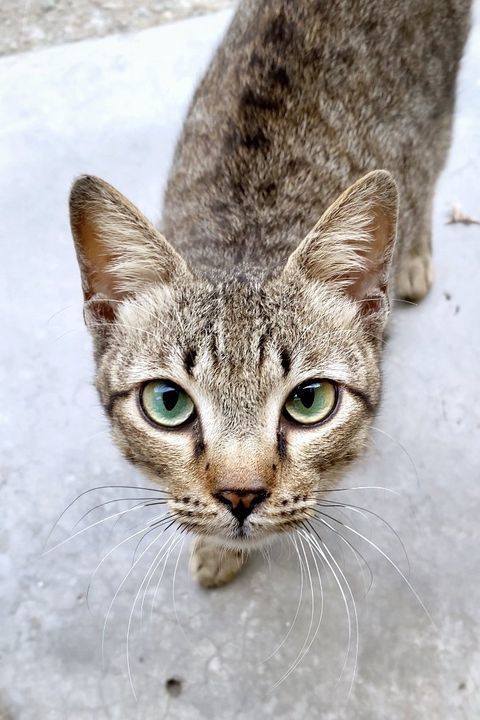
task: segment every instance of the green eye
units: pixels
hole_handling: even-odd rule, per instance
[[[291,419],[298,423],[307,425],[314,424],[326,419],[335,409],[337,402],[337,387],[333,382],[326,380],[312,380],[297,386],[288,398],[285,404],[284,409],[285,414]]]
[[[142,408],[149,419],[160,426],[171,427],[177,427],[188,421],[193,415],[195,411],[194,405],[191,399],[184,390],[175,384],[167,381],[156,380],[146,383],[142,389],[140,397]]]

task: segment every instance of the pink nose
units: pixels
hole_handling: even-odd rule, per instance
[[[257,505],[264,501],[269,496],[265,489],[258,489],[248,488],[246,489],[225,489],[216,493],[215,496],[220,502],[226,505],[241,524]]]

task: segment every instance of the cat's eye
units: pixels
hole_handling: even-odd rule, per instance
[[[327,419],[333,412],[337,406],[338,390],[336,384],[328,380],[322,380],[310,380],[296,387],[291,393],[287,399],[284,406],[284,414],[290,419],[300,424],[307,425],[318,423]]]
[[[157,425],[171,428],[181,426],[191,419],[195,413],[195,407],[193,402],[187,393],[175,383],[163,380],[157,380],[146,383],[143,387],[140,394],[140,400],[142,408],[146,416]]]

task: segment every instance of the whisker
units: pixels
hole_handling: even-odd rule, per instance
[[[308,653],[318,634],[323,617],[324,607],[323,584],[322,586],[321,576],[316,557],[312,550],[310,538],[303,536],[311,553],[314,561],[321,592],[321,606],[319,619],[315,628],[312,638],[310,639],[311,630],[313,625],[314,612],[315,606],[313,585],[307,557],[301,539],[299,538],[302,547],[309,576],[311,595],[311,620],[307,636],[293,663],[287,671],[274,687],[274,689],[278,687],[296,669],[300,663]]]
[[[385,436],[398,445],[398,446],[404,453],[408,459],[413,469],[416,480],[418,486],[420,485],[419,474],[415,463],[412,457],[408,451],[403,444],[392,436],[387,432],[383,430],[372,425],[370,425],[369,428]]]
[[[333,556],[325,542],[309,521],[305,522],[316,537],[310,536],[312,541],[329,567],[341,592],[348,617],[349,623],[349,628],[347,652],[339,679],[339,682],[344,673],[350,652],[352,631],[350,610],[348,604],[343,588],[331,564],[325,554],[320,547],[316,539],[317,538],[335,565],[339,572],[341,577],[345,583],[353,605],[355,624],[355,643],[354,666],[348,696],[349,697],[351,693],[355,679],[358,658],[359,644],[359,631],[357,610],[355,600],[349,584],[343,572]]]
[[[352,512],[357,512],[364,517],[366,516],[362,513],[366,513],[374,517],[387,527],[393,534],[395,536],[401,547],[407,564],[409,575],[411,570],[409,557],[404,543],[399,534],[390,523],[377,513],[367,508],[362,507],[345,503],[336,503],[341,507],[352,510]],[[334,507],[334,505],[323,504],[319,507]],[[317,501],[318,504],[321,501]]]
[[[418,304],[419,303],[408,300],[400,298],[393,298],[393,302],[411,305],[412,306],[417,306]]]
[[[348,623],[348,634],[347,649],[339,680],[341,679],[345,670],[350,654],[351,647],[352,629],[351,617],[350,610],[346,596],[338,577],[335,572],[320,546],[311,533],[312,529],[318,539],[323,545],[323,540],[311,525],[309,521],[305,521],[309,529],[299,530],[299,532],[303,532],[304,534],[309,533],[314,546],[322,559],[326,562],[332,574],[336,584],[339,589],[344,605]]]
[[[324,601],[323,582],[322,584],[320,569],[319,569],[316,556],[312,549],[309,538],[308,537],[307,542],[317,571],[317,575],[319,583],[321,599],[321,607],[320,614],[316,629],[313,637],[309,645],[306,650],[307,653],[317,636],[320,628],[323,617],[324,609]]]
[[[122,516],[138,508],[135,507],[129,508],[110,515],[95,522],[76,532],[64,540],[58,543],[51,548],[43,552],[42,555],[47,555],[53,551],[58,549],[67,543],[91,529],[104,523],[113,518],[117,517]],[[142,507],[141,505],[137,507]]]
[[[265,663],[272,659],[287,641],[296,624],[299,614],[303,598],[304,578],[304,570],[300,555],[293,536],[289,533],[287,537],[292,543],[295,549],[299,561],[300,573],[300,586],[299,597],[294,618],[287,632],[280,643],[275,649],[263,662]]]
[[[61,314],[67,310],[74,308],[77,309],[81,309],[82,305],[81,303],[74,303],[76,304],[71,304],[64,307],[54,312],[48,319],[43,322],[45,326],[49,324],[53,319]]]
[[[267,563],[269,572],[271,575],[272,569],[270,551],[270,550],[269,546],[265,547],[260,548],[262,556]]]
[[[126,513],[124,517],[123,515],[115,519],[110,528],[108,537],[109,541],[112,536],[118,524],[126,515]],[[131,509],[132,510],[137,508],[148,507],[152,504],[157,504],[155,503],[143,503],[143,502],[133,506]],[[127,533],[129,533],[137,527],[138,527],[138,521],[137,521],[127,529]],[[160,506],[164,502],[159,502]]]
[[[365,594],[368,594],[373,584],[374,577],[372,569],[368,562],[360,551],[346,538],[345,538],[341,532],[337,530],[325,521],[320,520],[346,544],[352,552],[358,564],[363,576],[363,571],[364,569],[361,565],[359,559],[360,558],[368,569],[370,578],[370,583],[368,588],[365,587]],[[320,519],[315,516],[308,516],[314,519]],[[322,515],[321,511],[316,511],[320,515]],[[312,507],[312,511],[315,512],[315,511]]]
[[[342,512],[342,509],[352,509],[357,506],[352,506],[348,504],[337,501],[330,502],[322,499],[317,499],[316,501],[317,507],[322,507],[338,509],[342,517],[348,517],[345,512]],[[368,521],[371,519],[367,517],[368,510],[365,510],[365,512],[362,512],[363,508],[357,508],[358,512],[364,519]]]
[[[87,588],[85,600],[86,599],[87,606],[90,612],[89,596],[92,584],[95,577],[98,571],[105,561],[112,555],[114,551],[132,539],[140,534],[145,532],[146,528],[142,527],[141,529],[130,535],[125,539],[118,543],[112,548],[106,554],[99,562],[91,575]]]
[[[175,597],[175,588],[176,576],[180,559],[185,542],[186,537],[183,537],[175,564],[172,581],[172,600],[173,608],[177,624],[180,628],[185,638],[188,639],[188,637],[182,625],[178,614],[176,602]]]
[[[348,699],[352,691],[356,676],[359,650],[359,628],[357,607],[351,587],[344,573],[325,542],[323,540],[322,545],[340,574],[346,586],[353,604],[355,624],[355,647],[354,664],[350,686],[347,698]],[[314,530],[313,526],[311,530]]]
[[[174,534],[166,540],[156,555],[142,581],[135,596],[129,616],[126,635],[126,657],[127,673],[134,698],[137,699],[136,692],[134,686],[131,670],[130,657],[130,632],[135,608],[143,586],[152,572],[153,574],[157,566],[157,561],[165,546],[169,545],[169,546],[163,555],[167,555],[171,547],[173,539],[177,545],[181,538],[175,538]],[[152,542],[149,547],[155,543],[159,536],[157,536]],[[163,560],[163,556],[159,561]],[[130,574],[132,567],[129,572]]]
[[[314,493],[318,493],[320,494],[334,492],[344,492],[354,490],[379,490],[391,493],[401,497],[401,493],[393,489],[381,486],[353,486],[355,487],[338,488],[324,489],[326,490],[319,489],[315,489],[310,492]]]
[[[345,528],[359,537],[379,552],[396,571],[406,584],[425,613],[433,627],[437,630],[437,627],[430,614],[417,592],[408,579],[395,562],[377,545],[372,541],[353,528],[333,517],[329,518],[338,523],[342,524]]]
[[[87,494],[97,491],[107,489],[119,489],[140,490],[150,492],[160,493],[168,496],[170,493],[161,489],[138,486],[122,485],[104,485],[91,488],[81,493],[72,501],[71,501],[58,517],[54,523],[45,541],[45,547],[48,543],[51,536],[61,520],[70,508],[80,499]]]
[[[164,524],[170,520],[173,521],[167,526],[166,530],[174,523],[178,513],[170,512],[163,516],[159,520],[155,520],[147,527],[149,528],[145,533],[140,539],[137,544],[134,551],[132,559],[132,565],[135,561],[135,559],[140,546],[144,539],[146,537],[158,527]]]
[[[169,560],[172,551],[174,547],[171,544],[167,555],[159,578],[157,582],[152,600],[151,608],[150,613],[150,621],[154,620],[153,619],[153,615],[156,598]],[[143,612],[143,604],[142,602],[141,615]],[[152,573],[149,583],[153,577]],[[146,592],[144,595],[144,599],[145,601]]]
[[[132,510],[138,507],[148,507],[150,506],[166,504],[169,500],[160,500],[152,501],[152,498],[146,497],[123,497],[112,500],[107,501],[96,505],[89,510],[84,513],[74,525],[72,529],[76,527],[80,524],[82,520],[97,509],[113,503],[135,500],[136,501],[141,501],[136,505],[129,509]]]
[[[311,604],[309,625],[305,639],[293,663],[279,680],[275,684],[273,690],[277,689],[282,682],[291,674],[298,665],[303,656],[303,652],[308,643],[313,626],[315,611],[315,596],[313,588],[313,583],[310,569],[307,556],[305,550],[301,537],[298,534],[298,537],[305,562],[305,566],[309,583],[310,590]]]
[[[157,570],[163,562],[163,566],[161,574],[162,578],[172,549],[180,539],[178,535],[172,534],[170,537],[170,543],[165,553],[161,556],[157,563],[158,554],[150,566],[149,570],[144,579],[144,582],[149,574],[148,580],[145,586],[140,607],[140,622],[143,623],[144,609],[145,601],[153,579]],[[143,582],[140,591],[143,584]]]
[[[165,531],[165,527],[149,544],[142,552],[135,562],[129,569],[120,584],[117,588],[108,608],[103,627],[102,636],[102,661],[105,665],[105,643],[106,631],[110,615],[116,599],[128,578],[136,566],[148,551],[158,540]],[[135,699],[136,699],[134,687],[132,689]],[[167,542],[171,538],[168,538]]]

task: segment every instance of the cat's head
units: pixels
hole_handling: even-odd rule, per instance
[[[283,266],[269,274],[253,271],[206,277],[195,272],[142,214],[111,186],[94,177],[80,177],[71,193],[71,225],[82,275],[86,322],[94,339],[98,392],[110,419],[115,439],[127,458],[168,491],[171,510],[181,524],[233,547],[252,546],[311,517],[319,493],[329,489],[365,445],[372,416],[379,402],[381,348],[389,302],[388,288],[396,228],[397,190],[391,175],[379,170],[358,181],[333,204]]]

